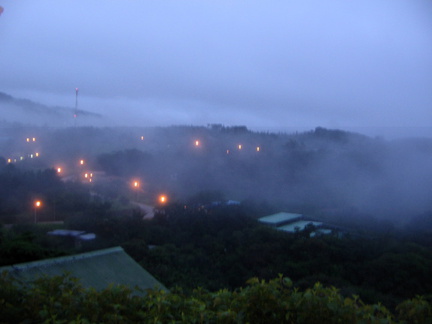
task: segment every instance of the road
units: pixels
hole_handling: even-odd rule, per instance
[[[139,207],[145,214],[143,218],[144,219],[148,220],[153,218],[154,216],[154,207],[152,206],[141,203],[135,202],[132,201],[131,203]]]

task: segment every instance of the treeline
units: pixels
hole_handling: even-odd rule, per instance
[[[212,292],[202,289],[196,289],[187,295],[178,289],[168,293],[157,289],[150,289],[146,291],[133,290],[120,286],[114,286],[101,291],[83,288],[77,280],[68,276],[46,277],[24,284],[3,273],[0,277],[0,299],[1,323],[23,323],[27,322],[48,323],[54,322],[85,323],[264,323],[320,324],[325,323],[432,323],[432,305],[421,297],[417,297],[401,302],[392,313],[381,304],[365,304],[357,296],[343,297],[336,288],[327,288],[318,283],[311,288],[300,290],[293,288],[290,279],[280,276],[267,282],[256,278],[250,279],[246,287],[232,291],[227,289]]]

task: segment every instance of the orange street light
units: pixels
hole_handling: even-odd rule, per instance
[[[80,165],[84,165],[84,161],[82,158],[79,162]]]
[[[242,145],[240,143],[238,146],[239,151],[240,150],[242,149]]]
[[[62,168],[60,167],[57,168],[57,173],[61,173],[62,172]]]
[[[133,184],[134,189],[135,188],[139,188],[140,184],[139,181],[134,181]]]
[[[195,146],[197,146],[197,148],[200,144],[199,140],[196,140],[195,142]]]
[[[256,148],[257,153],[258,152],[260,151],[260,147],[258,145]]]
[[[165,195],[161,195],[160,197],[159,195],[159,201],[161,204],[165,204],[167,201],[167,197]]]

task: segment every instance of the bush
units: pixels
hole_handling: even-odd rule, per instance
[[[366,305],[357,297],[343,298],[337,289],[324,287],[318,283],[311,288],[301,291],[293,287],[290,279],[281,276],[268,282],[257,278],[249,279],[247,287],[232,291],[224,289],[216,292],[210,292],[199,288],[187,295],[178,289],[171,292],[150,289],[145,291],[131,289],[121,286],[111,286],[101,291],[83,288],[77,280],[67,275],[52,277],[43,277],[26,284],[12,277],[5,272],[0,277],[0,311],[2,315],[1,323],[31,322],[112,323],[238,323],[412,323],[432,323],[431,304],[421,297],[405,301],[397,307],[397,316],[393,315],[381,304]]]

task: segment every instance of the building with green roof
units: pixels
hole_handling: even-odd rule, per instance
[[[0,267],[0,273],[6,271],[15,277],[24,281],[31,281],[42,276],[55,276],[67,273],[74,277],[78,278],[83,286],[89,288],[91,287],[100,290],[104,289],[111,285],[124,285],[133,288],[137,287],[141,289],[157,288],[167,290],[163,285],[137,263],[120,247],[111,248],[74,255],[48,259],[2,267]]]

